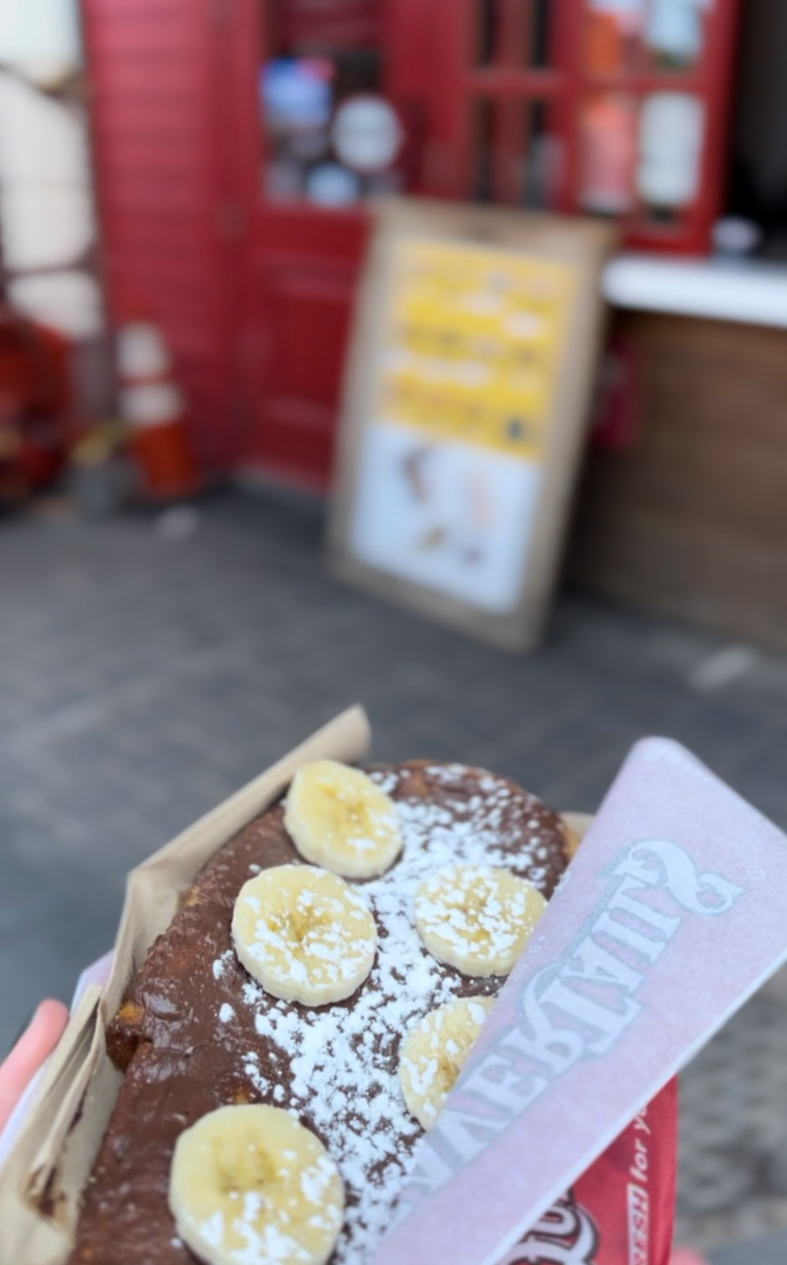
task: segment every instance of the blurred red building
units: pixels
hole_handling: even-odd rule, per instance
[[[737,1],[727,0],[292,0],[82,0],[90,81],[97,194],[111,313],[116,321],[145,305],[164,328],[189,397],[194,441],[207,468],[250,468],[321,490],[327,484],[349,318],[369,222],[366,199],[379,193],[402,192],[620,217],[628,243],[658,251],[705,253],[720,209]]]

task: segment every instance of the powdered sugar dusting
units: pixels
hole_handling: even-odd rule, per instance
[[[215,1248],[220,1247],[225,1233],[225,1227],[223,1214],[218,1210],[206,1221],[202,1223],[200,1228],[202,1236],[208,1245]]]
[[[441,785],[442,803],[422,799],[400,800],[395,804],[405,844],[400,858],[386,874],[358,886],[378,925],[378,953],[367,981],[346,1005],[331,1005],[310,1010],[288,1001],[273,1002],[254,981],[245,981],[237,1004],[252,1009],[255,1029],[265,1043],[266,1057],[288,1068],[287,1090],[262,1076],[253,1050],[242,1061],[247,1076],[266,1100],[289,1111],[323,1139],[346,1184],[349,1196],[334,1259],[338,1265],[352,1265],[370,1259],[390,1221],[421,1126],[406,1108],[399,1079],[398,1050],[403,1033],[435,1007],[456,997],[463,984],[424,949],[414,924],[414,897],[421,882],[436,871],[458,863],[519,869],[536,887],[547,881],[550,869],[535,859],[539,844],[521,837],[522,813],[507,817],[515,791],[491,774],[475,780],[478,793],[469,797],[457,784],[466,771],[460,766],[428,766],[426,778]],[[395,791],[403,773],[390,769],[370,775],[387,794]],[[501,982],[495,978],[475,981],[477,994],[495,994]],[[524,811],[536,811],[542,806],[532,799]]]
[[[234,960],[234,955],[232,950],[227,950],[212,962],[212,971],[214,979],[219,980],[223,977],[228,966]]]
[[[243,1065],[243,1070],[248,1078],[260,1094],[264,1096],[268,1094],[271,1088],[271,1083],[261,1072],[259,1065],[259,1055],[254,1051],[250,1051],[244,1056]]]

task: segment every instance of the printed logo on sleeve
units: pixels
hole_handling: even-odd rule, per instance
[[[650,839],[630,844],[608,868],[608,890],[562,955],[533,975],[519,996],[519,1023],[500,1032],[477,1061],[471,1063],[433,1132],[418,1148],[410,1178],[410,1190],[429,1195],[442,1187],[456,1171],[470,1163],[578,1061],[605,1056],[643,1011],[639,990],[688,917],[715,918],[727,914],[746,890],[719,874],[698,869],[685,849],[667,839]],[[413,1206],[405,1197],[399,1205],[399,1222],[407,1217]]]
[[[585,1209],[575,1202],[571,1196],[566,1196],[556,1202],[553,1206],[531,1229],[524,1240],[512,1247],[498,1265],[595,1265],[599,1236],[595,1224]]]

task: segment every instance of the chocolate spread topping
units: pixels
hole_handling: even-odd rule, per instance
[[[398,1077],[399,1048],[406,1031],[432,1008],[456,996],[495,995],[503,978],[471,979],[436,961],[422,946],[414,926],[411,901],[419,881],[437,869],[459,862],[504,865],[550,896],[566,864],[565,833],[559,816],[508,780],[461,766],[413,762],[373,769],[374,780],[398,803],[404,838],[403,854],[385,876],[356,884],[377,919],[379,942],[377,959],[366,982],[346,1001],[312,1009],[267,995],[238,962],[229,934],[234,903],[244,882],[262,869],[301,860],[283,825],[283,807],[275,805],[224,845],[200,874],[168,930],[157,939],[130,986],[108,1036],[109,1053],[126,1074],[113,1115],[86,1188],[71,1265],[181,1265],[197,1260],[178,1238],[167,1198],[172,1151],[178,1135],[207,1112],[227,1103],[260,1102],[293,1110],[322,1140],[340,1168],[346,1187],[345,1225],[329,1265],[369,1260],[390,1218],[413,1148],[424,1131],[405,1108]]]

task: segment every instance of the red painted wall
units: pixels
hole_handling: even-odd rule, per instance
[[[230,384],[227,345],[227,224],[222,221],[222,186],[212,132],[216,93],[212,38],[219,34],[219,9],[201,0],[83,0],[83,19],[90,71],[94,157],[109,305],[116,323],[141,307],[161,323],[175,360],[177,375],[188,396],[192,440],[199,460],[210,468],[226,466],[232,459]]]

